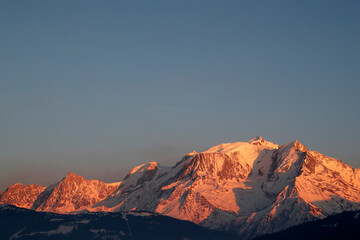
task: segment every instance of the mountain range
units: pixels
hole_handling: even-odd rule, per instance
[[[119,186],[121,182],[111,183],[105,183],[98,180],[88,180],[83,177],[70,172],[69,174],[60,181],[47,187],[45,187],[33,184],[26,186],[19,183],[16,183],[9,187],[4,192],[0,193],[0,204],[10,204],[19,207],[40,211],[60,213],[67,213],[75,211],[79,211],[96,203],[103,200],[116,190]]]
[[[192,152],[187,154],[173,166],[169,167],[162,166],[155,162],[146,163],[132,169],[122,182],[112,183],[104,183],[98,180],[87,180],[80,176],[70,173],[58,183],[45,187],[34,185],[25,186],[20,184],[15,184],[7,188],[5,192],[0,193],[0,204],[8,204],[43,212],[68,213],[101,212],[125,212],[144,211],[151,212],[193,222],[207,228],[235,234],[245,239],[280,231],[299,224],[347,211],[360,210],[360,169],[353,168],[338,160],[309,149],[297,141],[279,145],[265,140],[261,137],[257,137],[247,142],[224,143],[200,153]]]

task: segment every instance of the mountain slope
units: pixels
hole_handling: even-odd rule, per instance
[[[212,231],[187,221],[183,221],[176,219],[156,214],[144,212],[116,213],[100,213],[69,215],[42,212],[38,212],[6,205],[0,205],[0,224],[1,228],[0,235],[0,239],[8,239],[17,240],[24,239],[28,240],[35,239],[121,239],[126,240],[149,239],[179,239],[177,240],[190,239],[234,240],[239,238],[223,232]]]
[[[305,146],[296,141],[280,146],[258,137],[246,142],[221,144],[201,153],[194,152],[187,155],[173,167],[163,167],[155,162],[144,164],[135,168],[129,173],[116,191],[106,199],[94,205],[91,211],[129,211],[134,209],[152,211],[203,225],[207,227],[236,233],[245,238],[252,238],[258,235],[278,231],[305,222],[341,212],[360,209],[360,176],[359,169],[352,168],[339,160],[327,157],[317,152],[308,150]]]

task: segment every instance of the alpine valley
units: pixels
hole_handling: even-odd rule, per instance
[[[154,161],[136,167],[119,183],[104,183],[98,180],[88,180],[71,172],[58,183],[45,187],[37,185],[27,186],[17,183],[0,193],[0,204],[6,204],[1,208],[9,210],[8,204],[40,212],[48,212],[78,216],[86,214],[86,222],[90,216],[98,216],[97,214],[131,214],[146,212],[151,216],[165,216],[192,222],[217,233],[221,231],[241,239],[251,239],[266,234],[278,232],[294,226],[344,212],[360,210],[360,169],[353,168],[338,160],[309,149],[297,141],[291,142],[281,146],[265,140],[259,136],[247,142],[224,143],[200,153],[194,152],[188,153],[172,167],[161,166]],[[1,212],[1,220],[5,218]]]

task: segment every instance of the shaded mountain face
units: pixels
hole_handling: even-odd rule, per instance
[[[118,211],[143,210],[155,212],[180,219],[191,221],[210,228],[236,233],[244,238],[252,238],[261,234],[274,232],[315,219],[342,212],[360,209],[360,170],[350,167],[339,160],[327,157],[317,152],[308,150],[305,146],[296,141],[280,146],[258,137],[247,142],[221,144],[201,153],[192,152],[184,156],[182,160],[172,167],[163,167],[155,162],[144,164],[135,168],[129,173],[116,191],[109,197],[93,206],[89,211]]]
[[[26,208],[30,208],[33,204],[39,195],[44,191],[45,187],[39,185],[31,184],[27,186],[19,183],[16,183],[6,189],[4,192],[0,193],[0,204],[10,204],[19,207]]]
[[[360,211],[353,211],[351,212],[346,212],[327,217],[327,218],[320,220],[313,221],[289,228],[283,231],[276,233],[266,235],[256,238],[256,240],[286,240],[291,239],[295,240],[312,239],[322,240],[339,239],[358,239],[360,235]]]
[[[94,213],[88,214],[66,215],[43,212],[38,212],[8,205],[0,205],[0,224],[1,228],[0,235],[0,239],[15,239],[19,240],[24,239],[29,240],[36,239],[118,239],[129,240],[146,239],[163,240],[172,239],[176,240],[191,239],[232,240],[239,239],[228,233],[213,231],[197,225],[193,223],[172,218],[152,213],[144,212],[118,213]]]

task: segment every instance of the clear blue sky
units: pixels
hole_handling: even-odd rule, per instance
[[[132,167],[150,161],[156,161],[164,165],[172,165],[191,150],[201,151],[223,142],[246,141],[258,135],[281,145],[297,139],[309,148],[340,159],[353,166],[360,167],[360,65],[360,1],[325,1],[0,1],[0,190],[15,182],[49,184],[61,179],[67,172],[73,171],[90,179],[97,178],[106,181],[121,180]]]

